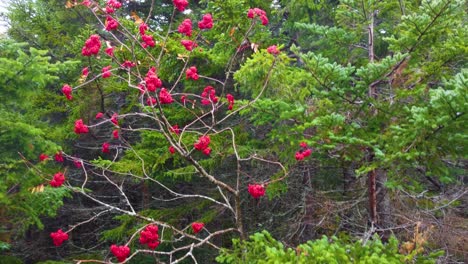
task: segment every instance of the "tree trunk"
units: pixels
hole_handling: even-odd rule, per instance
[[[377,168],[368,173],[368,186],[369,208],[369,213],[371,224],[378,229],[377,230],[383,241],[388,240],[390,233],[389,229],[392,225],[391,216],[391,207],[390,200],[387,189],[384,187],[387,180],[387,174],[385,170],[381,168]],[[368,54],[369,62],[373,64],[375,55],[374,52],[374,19],[377,12],[375,9],[370,14],[368,29]],[[369,87],[368,96],[378,101],[378,97],[376,84],[371,84]],[[368,161],[369,165],[374,162],[375,156],[373,150],[370,150]],[[377,110],[373,110],[375,115]]]
[[[375,11],[372,11],[370,15],[370,22],[368,26],[368,54],[369,62],[372,63],[374,62],[374,56],[375,58],[374,49],[374,21]]]
[[[383,241],[387,241],[391,233],[389,228],[391,228],[393,223],[391,217],[391,206],[390,199],[387,188],[385,186],[387,179],[387,172],[383,169],[374,169],[368,173],[368,186],[369,208],[369,215],[371,223],[377,230]],[[371,154],[369,161],[371,161],[375,158]]]
[[[372,226],[376,226],[378,222],[377,213],[377,193],[376,178],[376,174],[377,176],[376,170],[373,170],[368,173],[368,187],[369,207],[369,215]]]
[[[389,194],[387,188],[384,186],[387,181],[387,172],[382,169],[377,169],[375,175],[376,173],[376,187],[377,195],[376,199],[377,205],[376,203],[377,215],[377,226],[382,230],[377,230],[383,241],[387,241],[390,237],[391,233],[389,229],[391,228],[393,224],[391,212],[391,204]]]

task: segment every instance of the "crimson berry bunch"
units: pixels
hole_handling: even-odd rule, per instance
[[[211,149],[209,146],[211,140],[210,139],[209,135],[205,135],[207,136],[201,136],[195,144],[194,142],[194,148],[201,151],[206,155],[210,155],[211,151]]]
[[[227,93],[226,98],[228,102],[228,110],[232,110],[234,105],[234,96],[230,94],[228,94]]]
[[[309,148],[308,147],[307,143],[303,142],[301,142],[300,145],[301,149],[297,152],[296,151],[295,158],[296,160],[300,161],[310,156],[312,152],[313,151]]]
[[[199,29],[211,29],[213,26],[213,19],[211,14],[205,14],[202,18],[202,20],[198,22],[198,25]]]
[[[141,231],[139,240],[142,245],[147,244],[149,248],[154,250],[160,244],[158,232],[158,226],[154,225],[147,225],[143,231]]]
[[[42,153],[39,155],[39,159],[41,162],[46,160],[50,157],[44,153]]]
[[[183,12],[188,5],[188,1],[186,0],[173,0],[173,3],[177,9],[181,12]]]
[[[265,195],[265,189],[263,185],[257,184],[249,184],[248,189],[248,191],[253,198],[257,199]]]
[[[181,40],[181,44],[184,46],[187,51],[192,51],[196,46],[197,48],[197,44],[194,42],[190,40]]]
[[[59,172],[55,174],[54,174],[53,178],[50,182],[49,184],[53,187],[60,187],[65,181],[65,177],[63,173]]]
[[[203,91],[201,95],[202,98],[201,103],[203,105],[209,105],[212,103],[216,103],[218,102],[218,98],[215,94],[215,89],[211,86],[206,86]]]
[[[194,233],[195,234],[199,233],[204,227],[204,223],[200,222],[194,222],[193,224],[192,222],[191,228],[192,226],[192,230]]]
[[[62,229],[58,229],[56,232],[52,232],[50,235],[50,236],[52,239],[55,246],[61,246],[64,241],[68,240],[69,237],[67,233],[63,232]]]
[[[105,9],[106,13],[111,14],[115,12],[115,9],[117,9],[121,8],[122,4],[116,0],[109,0],[107,3],[106,7]]]
[[[62,163],[64,162],[64,158],[62,152],[60,151],[61,152],[57,152],[54,156],[55,161],[58,162]]]
[[[156,73],[156,69],[155,67],[151,67],[148,71],[145,78],[145,83],[147,91],[151,92],[155,92],[157,89],[162,87],[162,81],[159,79],[157,74]]]
[[[117,29],[119,25],[117,21],[110,16],[107,16],[105,23],[105,29],[108,31],[116,30]]]
[[[80,120],[76,120],[75,123],[74,132],[77,134],[85,134],[89,132],[89,130],[88,126],[84,124],[82,119],[78,119]]]
[[[248,18],[253,19],[256,17],[259,17],[263,25],[267,25],[269,21],[265,11],[259,8],[252,8],[254,9],[249,9],[248,14]]]
[[[124,245],[123,246],[111,245],[110,249],[113,255],[117,258],[119,262],[121,262],[125,261],[130,254],[130,249],[128,246]]]
[[[195,66],[191,66],[190,68],[186,70],[186,79],[198,80],[199,78],[198,72],[196,67]]]
[[[62,88],[62,93],[66,96],[67,100],[72,100],[73,96],[72,98],[72,88],[67,84],[65,84]]]
[[[178,30],[178,32],[189,37],[192,36],[192,21],[190,19],[186,19],[179,25]]]
[[[101,43],[99,35],[93,34],[95,35],[92,35],[87,39],[83,48],[82,49],[82,55],[84,56],[88,56],[97,55],[99,52],[101,47]]]

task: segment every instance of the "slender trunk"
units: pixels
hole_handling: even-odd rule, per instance
[[[379,233],[383,241],[387,241],[390,237],[391,233],[389,229],[393,224],[391,217],[391,209],[390,197],[387,188],[385,187],[385,183],[387,180],[387,172],[382,169],[376,169],[376,195],[377,193],[376,199],[377,205],[376,203],[377,217],[377,223],[381,230]]]
[[[376,186],[377,179],[376,174],[377,176],[376,170],[373,170],[368,173],[368,186],[369,208],[369,212],[370,220],[373,226],[377,225],[378,224],[377,211],[377,184]],[[373,161],[374,159],[374,154],[372,153],[369,158],[369,163]]]
[[[236,225],[240,235],[240,239],[242,240],[246,240],[247,238],[244,230],[242,216],[242,209],[241,204],[240,193],[239,189],[241,185],[241,166],[239,160],[237,160],[237,171],[236,188],[236,192],[234,193],[235,197],[235,215]]]
[[[376,170],[374,169],[368,173],[368,185],[369,207],[369,212],[370,220],[373,226],[377,224],[378,221],[377,216],[377,197],[376,174]],[[370,14],[370,22],[368,26],[368,54],[369,62],[372,63],[374,62],[374,17],[375,12],[373,10]],[[368,94],[370,98],[378,99],[377,98],[376,86],[370,84]],[[370,151],[368,159],[369,164],[373,162],[375,157],[373,150],[368,150]]]
[[[235,205],[236,217],[235,215],[236,224],[238,231],[239,231],[241,240],[246,240],[246,236],[244,231],[242,219],[241,205],[240,194],[238,191],[235,195]]]
[[[405,16],[406,14],[405,9],[405,5],[403,0],[399,0],[399,5],[402,16]]]
[[[372,63],[374,62],[374,21],[375,11],[372,11],[370,15],[370,22],[368,26],[368,52],[369,62]]]
[[[384,241],[388,240],[390,233],[388,230],[392,225],[391,216],[391,207],[390,200],[387,189],[385,187],[385,183],[387,180],[387,174],[385,170],[381,168],[377,168],[368,173],[368,186],[369,208],[369,214],[370,220],[373,226],[377,227],[378,232]],[[374,19],[377,12],[374,9],[370,14],[370,21],[368,27],[368,56],[370,64],[374,62]],[[378,99],[377,84],[371,84],[369,87],[369,97],[376,100]],[[371,149],[368,160],[369,164],[373,163],[375,158],[375,153]],[[374,116],[378,112],[374,109]]]
[[[374,21],[375,11],[370,12],[370,22],[368,26],[368,55],[369,61],[370,63],[374,63],[374,56],[375,58],[374,51]],[[369,87],[368,96],[372,98],[376,98],[377,97],[376,86],[374,85],[370,85]]]

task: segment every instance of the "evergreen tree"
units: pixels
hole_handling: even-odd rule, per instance
[[[53,155],[61,149],[57,144],[61,138],[58,125],[53,129],[49,128],[47,118],[50,112],[64,111],[51,102],[47,104],[44,98],[54,98],[57,102],[64,101],[55,94],[50,92],[46,87],[57,80],[59,75],[66,69],[73,68],[73,63],[51,63],[46,51],[33,48],[24,43],[17,43],[8,39],[0,39],[0,94],[2,101],[0,108],[0,141],[1,145],[0,170],[0,191],[2,242],[9,243],[26,231],[32,225],[42,229],[44,225],[40,216],[55,216],[58,208],[63,204],[62,199],[70,193],[66,190],[52,191],[47,185],[47,180],[57,168],[44,166],[45,163],[53,163]],[[43,157],[41,162],[40,154],[50,156],[47,158]]]

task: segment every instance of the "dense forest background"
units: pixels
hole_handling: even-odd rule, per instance
[[[107,261],[133,263],[464,263],[468,260],[467,156],[468,30],[465,0],[408,1],[263,0],[134,0],[84,1],[62,0],[12,0],[3,18],[9,23],[8,31],[0,39],[0,263],[103,263]],[[149,226],[158,226],[156,250],[142,239]],[[99,51],[91,56],[84,51],[92,35],[99,39]],[[54,245],[58,228],[67,234],[63,242]],[[60,183],[60,171],[66,180]]]

